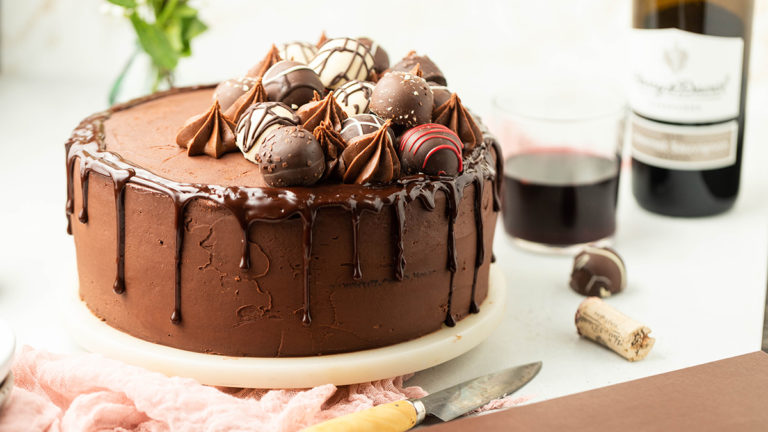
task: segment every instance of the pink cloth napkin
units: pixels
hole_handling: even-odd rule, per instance
[[[403,399],[424,397],[427,393],[419,387],[403,387],[403,377],[338,387],[330,384],[303,390],[220,389],[202,385],[192,379],[166,376],[94,354],[64,355],[23,347],[18,354],[13,367],[15,386],[9,399],[0,413],[0,432],[66,432],[119,431],[154,432],[167,431],[296,431],[313,424],[381,404]],[[476,412],[495,410],[524,403],[529,399],[508,397],[493,401]]]
[[[222,390],[202,385],[191,379],[175,377],[171,378],[95,354],[60,355],[24,347],[18,355],[13,368],[16,383],[10,398],[0,414],[0,432],[13,431],[85,432],[94,431],[296,431],[315,423],[387,402],[427,395],[420,387],[404,387],[402,377],[362,384],[337,387],[331,384],[304,390]]]

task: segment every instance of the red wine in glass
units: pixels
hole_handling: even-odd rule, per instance
[[[504,169],[503,218],[505,229],[513,237],[535,243],[557,246],[566,246],[592,242],[608,238],[614,234],[620,165],[620,158],[617,154],[614,158],[564,149],[547,149],[516,154],[506,159]]]

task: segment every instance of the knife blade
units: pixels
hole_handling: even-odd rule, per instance
[[[304,429],[305,432],[324,432],[329,431],[340,432],[351,431],[362,432],[369,431],[392,432],[402,432],[412,428],[423,421],[427,414],[433,415],[444,421],[449,421],[480,407],[495,399],[509,395],[525,385],[536,376],[542,366],[541,361],[507,369],[475,378],[431,394],[419,399],[410,399],[381,405],[362,411],[333,419]]]

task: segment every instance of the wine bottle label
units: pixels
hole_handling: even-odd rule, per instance
[[[629,91],[629,99],[633,110],[643,116],[669,123],[710,123],[735,119],[739,113],[744,41],[741,37],[725,37],[697,34],[674,28],[659,29],[633,29],[630,38],[631,57]]]
[[[655,166],[669,169],[688,170],[715,169],[732,165],[736,162],[738,122],[734,120],[710,125],[675,125],[648,120],[637,115],[633,115],[631,137],[633,159]]]

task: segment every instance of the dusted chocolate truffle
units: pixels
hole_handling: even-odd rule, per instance
[[[385,121],[376,115],[370,114],[360,114],[344,120],[340,134],[343,139],[347,142],[351,141],[353,138],[375,132],[381,128],[384,125]],[[394,146],[395,140],[395,135],[391,128],[388,131],[388,136],[390,141]]]
[[[299,62],[303,64],[308,64],[315,56],[317,52],[317,47],[314,45],[304,41],[294,41],[279,45],[279,54],[282,59]]]
[[[370,100],[375,84],[371,82],[354,80],[346,83],[335,91],[335,97],[337,101],[349,116],[366,113],[369,109]]]
[[[325,157],[321,146],[311,133],[299,126],[280,126],[267,133],[263,142],[258,148],[255,162],[259,167],[265,181],[268,185],[276,187],[297,186],[308,186],[317,182],[322,176],[325,169]]]
[[[335,89],[352,80],[366,80],[373,69],[374,60],[368,48],[357,40],[350,38],[337,38],[329,40],[321,46],[316,56],[308,65],[319,75],[324,86],[330,89]]]
[[[434,82],[428,82],[429,86],[433,93],[434,99],[434,108],[436,109],[442,105],[450,99],[452,93],[446,86],[440,85]]]
[[[607,297],[623,291],[627,284],[625,264],[616,251],[610,248],[604,247],[586,246],[575,256],[573,269],[571,274],[570,287],[578,293],[587,296]]]
[[[455,133],[446,127],[438,124],[425,124],[408,130],[401,138],[398,150],[400,156],[401,166],[404,174],[422,173],[435,176],[440,175],[455,176],[463,171],[462,146],[461,141]]]
[[[262,102],[250,106],[241,116],[235,131],[237,147],[242,151],[246,159],[252,162],[256,162],[256,156],[259,146],[263,142],[268,131],[281,126],[299,125],[300,120],[289,107],[282,103],[278,102]]]
[[[249,77],[241,77],[243,78],[230,79],[220,82],[216,88],[212,97],[213,101],[218,101],[222,111],[226,111],[235,101],[250,90],[256,84],[257,80]]]
[[[283,102],[294,110],[313,99],[314,92],[324,93],[324,87],[316,73],[309,67],[299,62],[286,60],[277,63],[268,70],[263,78],[262,83],[270,101]]]
[[[411,127],[430,122],[432,118],[433,104],[433,94],[425,80],[409,72],[401,72],[390,72],[381,77],[374,89],[369,108],[375,114],[384,119],[391,119],[394,124]]]
[[[357,40],[367,47],[370,51],[374,59],[374,63],[373,68],[376,72],[380,74],[389,68],[390,64],[388,55],[386,51],[378,44],[369,38],[365,37],[361,37]]]
[[[391,71],[409,71],[419,63],[423,73],[423,78],[428,81],[431,81],[443,86],[447,85],[447,82],[442,72],[429,57],[417,55],[415,51],[411,51],[399,62],[393,66],[392,65]]]

